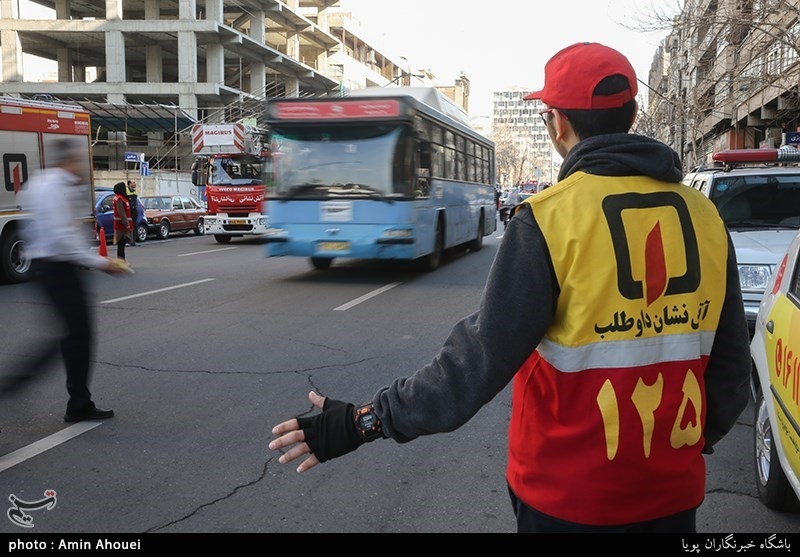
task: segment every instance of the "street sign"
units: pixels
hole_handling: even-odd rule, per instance
[[[140,162],[144,161],[144,153],[132,152],[124,152],[124,158],[125,162]]]
[[[800,132],[787,132],[783,134],[783,145],[800,145]]]

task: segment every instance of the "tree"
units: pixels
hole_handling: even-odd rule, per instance
[[[496,173],[498,182],[503,185],[515,185],[520,179],[519,170],[520,164],[520,154],[518,150],[516,137],[514,133],[508,125],[495,123],[492,130],[491,138],[495,144]]]
[[[676,1],[659,10],[650,8],[635,15],[627,27],[643,32],[664,31],[667,35],[656,55],[648,84],[650,91],[647,109],[651,121],[642,120],[656,137],[668,143],[681,154],[687,167],[704,162],[713,150],[734,147],[755,147],[780,140],[781,131],[796,128],[800,122],[800,0],[688,0],[682,5]]]

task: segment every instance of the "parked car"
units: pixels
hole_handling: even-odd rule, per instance
[[[197,201],[189,196],[177,195],[162,195],[160,196],[145,196],[139,198],[143,205],[148,229],[160,239],[166,239],[170,233],[179,231],[186,233],[191,230],[197,235],[204,235],[204,218],[207,210]]]
[[[751,353],[756,376],[753,386],[755,402],[754,437],[754,452],[757,488],[760,499],[768,507],[777,511],[800,512],[800,234],[798,233],[783,256],[771,278],[757,314],[756,329],[751,344]]]
[[[752,338],[760,304],[770,276],[800,227],[800,165],[789,165],[780,158],[785,152],[789,161],[800,161],[800,151],[790,147],[786,149],[729,150],[716,153],[713,157],[724,166],[698,170],[687,175],[683,183],[699,190],[713,201],[730,232],[736,253],[746,316]]]
[[[113,238],[113,202],[115,194],[111,188],[103,188],[99,187],[94,189],[95,201],[95,206],[94,213],[97,224],[104,231],[107,240]],[[135,237],[137,242],[144,242],[147,238],[148,234],[148,230],[144,207],[140,198],[138,203],[139,209],[135,231]]]

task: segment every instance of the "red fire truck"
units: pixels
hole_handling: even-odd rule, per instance
[[[202,192],[201,196],[207,204],[207,215],[204,221],[206,234],[213,234],[218,243],[228,243],[234,237],[265,234],[268,225],[264,179],[265,165],[270,165],[270,158],[264,145],[265,131],[238,122],[237,124],[194,124],[192,132],[194,160],[192,168],[192,183]]]
[[[87,234],[92,234],[93,210],[91,136],[90,113],[83,108],[58,102],[27,100],[14,97],[0,97],[0,153],[2,157],[0,200],[0,281],[7,283],[20,283],[30,279],[31,263],[20,235],[20,228],[28,215],[20,206],[18,196],[28,178],[36,172],[49,166],[52,159],[55,141],[67,135],[79,137],[85,140],[85,175],[91,177],[86,186],[86,210]]]

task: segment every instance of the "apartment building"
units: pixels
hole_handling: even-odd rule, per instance
[[[780,146],[784,133],[800,131],[800,0],[687,0],[680,15],[676,17],[670,33],[654,56],[649,77],[649,111],[658,125],[659,139],[669,144],[682,155],[686,169],[709,162],[711,154],[722,149],[772,147]]]
[[[405,57],[382,52],[362,36],[360,26],[350,13],[343,12],[336,0],[9,0],[0,0],[0,95],[50,98],[82,104],[91,111],[97,131],[94,155],[97,169],[119,170],[125,167],[124,152],[143,152],[152,169],[188,171],[192,161],[189,129],[194,122],[260,120],[265,97],[341,94],[352,88],[398,84],[433,84],[431,72],[419,73]],[[25,61],[31,56],[54,64],[56,78],[47,82],[26,81]],[[37,8],[35,19],[24,13],[26,4]]]
[[[515,155],[509,160],[504,160],[498,154],[497,169],[498,178],[502,181],[504,186],[514,185],[521,181],[554,182],[558,171],[558,163],[553,160],[553,147],[546,128],[539,114],[545,108],[540,100],[527,101],[523,99],[529,90],[514,89],[493,92],[492,131],[498,141],[503,141],[505,137],[511,138],[517,147],[509,151]]]

